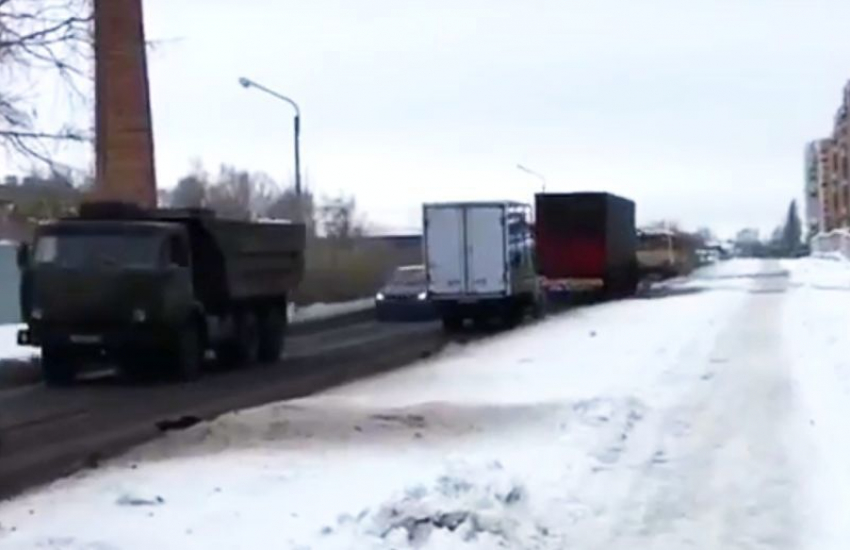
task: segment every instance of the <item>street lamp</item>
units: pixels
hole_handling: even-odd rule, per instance
[[[537,178],[541,181],[542,185],[542,192],[546,192],[546,180],[544,176],[520,164],[517,164],[517,169],[524,172]]]
[[[252,87],[264,92],[291,105],[295,109],[294,126],[294,150],[295,172],[295,191],[297,196],[301,196],[300,148],[299,146],[300,136],[300,110],[297,104],[291,99],[245,77],[239,78],[239,84],[247,89]]]

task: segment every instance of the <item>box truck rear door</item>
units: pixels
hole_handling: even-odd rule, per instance
[[[429,291],[436,294],[459,294],[465,292],[465,264],[464,260],[463,209],[457,206],[432,206],[426,208],[425,214],[426,246],[426,255]]]
[[[467,207],[466,214],[467,248],[467,282],[468,292],[472,294],[490,294],[503,292],[507,289],[505,252],[506,246],[505,219],[505,210],[502,206],[475,205]]]

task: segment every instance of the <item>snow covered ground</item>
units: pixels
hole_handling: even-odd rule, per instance
[[[442,355],[409,368],[306,398],[227,415],[139,448],[97,470],[85,472],[0,505],[0,548],[137,549],[291,548],[296,549],[408,548],[663,549],[845,549],[850,547],[850,442],[844,437],[850,410],[850,263],[808,259],[792,262],[733,261],[703,269],[690,280],[671,282],[642,298],[583,308],[484,342],[452,348]]]

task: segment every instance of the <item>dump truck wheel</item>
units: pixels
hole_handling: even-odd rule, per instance
[[[260,363],[273,363],[279,360],[284,346],[284,335],[286,327],[285,313],[281,312],[278,308],[270,308],[259,315],[258,329],[259,331],[259,348],[257,354],[257,358]]]
[[[217,350],[217,354],[222,363],[229,366],[241,366],[256,363],[258,359],[260,340],[258,316],[249,311],[238,313],[235,319],[235,331],[232,337]]]
[[[66,348],[54,347],[43,347],[41,355],[41,365],[43,378],[46,385],[53,387],[62,387],[72,385],[76,378],[77,369],[76,360],[72,351]]]
[[[173,364],[173,372],[180,380],[189,381],[198,379],[201,375],[203,355],[203,347],[201,339],[200,331],[195,323],[190,323],[181,330],[177,339],[171,352],[171,360]]]
[[[442,321],[443,327],[445,332],[450,333],[455,333],[460,331],[463,329],[464,321],[463,317],[456,315],[446,315],[442,317]]]
[[[257,362],[260,348],[260,334],[258,318],[254,313],[246,313],[241,316],[239,323],[239,356],[241,363],[248,364],[253,364]]]
[[[120,358],[118,362],[119,368],[119,374],[123,381],[130,383],[146,382],[155,378],[157,375],[162,376],[162,371],[155,366],[155,361],[148,357],[142,358],[142,356],[132,357],[125,356]]]

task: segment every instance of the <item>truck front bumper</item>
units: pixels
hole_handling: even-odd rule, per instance
[[[17,341],[19,345],[36,347],[51,346],[69,346],[105,350],[116,350],[125,351],[158,347],[167,342],[173,331],[165,327],[140,324],[114,327],[84,328],[48,326],[30,326],[17,332]]]

